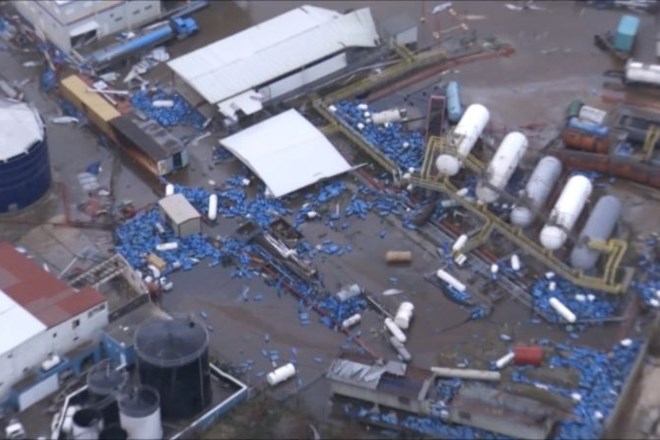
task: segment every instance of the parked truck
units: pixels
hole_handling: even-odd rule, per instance
[[[631,57],[639,27],[640,21],[638,17],[627,15],[622,15],[615,32],[607,32],[604,34],[599,34],[594,37],[595,44],[603,50],[608,52],[621,61],[626,61]]]
[[[105,68],[137,52],[165,42],[175,37],[179,39],[189,37],[198,31],[198,26],[195,20],[190,17],[175,17],[163,23],[145,29],[144,31],[132,38],[99,50],[93,53],[89,56],[88,61],[95,69],[100,70]]]

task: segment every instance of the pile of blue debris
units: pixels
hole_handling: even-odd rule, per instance
[[[349,101],[342,101],[335,104],[336,110],[335,114],[344,122],[357,131],[361,133],[365,140],[404,170],[412,168],[419,170],[422,164],[424,147],[424,135],[419,131],[408,131],[399,123],[393,123],[378,125],[372,123],[367,109],[359,109],[360,104]],[[365,104],[360,105],[364,108]]]
[[[151,119],[156,121],[165,127],[170,127],[178,125],[190,126],[200,129],[204,128],[205,118],[188,103],[184,98],[177,94],[169,94],[161,90],[158,90],[154,92],[141,90],[134,93],[131,97],[131,102],[133,106],[143,112]],[[162,101],[173,101],[172,107],[154,107],[153,102],[157,100]]]
[[[549,303],[550,298],[555,297],[576,315],[578,324],[583,320],[597,325],[601,320],[611,319],[620,307],[620,297],[616,297],[577,286],[560,277],[549,278],[545,277],[536,282],[531,289],[534,307],[548,320],[553,323],[562,323],[566,322]],[[582,329],[585,325],[576,325],[575,329]],[[549,290],[552,283],[554,290]]]

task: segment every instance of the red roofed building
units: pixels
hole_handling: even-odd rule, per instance
[[[10,243],[0,243],[0,396],[5,395],[13,385],[34,369],[38,369],[43,361],[54,355],[62,355],[99,336],[101,331],[108,323],[108,310],[106,298],[98,291],[90,287],[85,287],[78,291],[47,271],[34,261],[16,250]]]

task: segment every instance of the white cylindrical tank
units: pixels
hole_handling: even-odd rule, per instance
[[[511,361],[513,361],[515,354],[514,352],[509,352],[509,353],[503,356],[495,362],[495,365],[497,369],[501,369],[508,365]]]
[[[401,358],[404,362],[410,362],[411,358],[411,354],[409,352],[406,348],[404,344],[397,340],[396,337],[392,336],[389,339],[389,341],[392,346],[397,352]]]
[[[390,109],[376,113],[371,114],[371,118],[373,123],[378,125],[388,123],[397,122],[405,117],[405,110],[400,109],[396,108],[397,109]]]
[[[571,231],[580,215],[592,191],[592,185],[589,179],[582,175],[575,175],[568,180],[550,214],[549,220],[540,232],[540,242],[547,250],[557,250],[564,244],[567,238],[567,231]]]
[[[534,209],[540,209],[545,203],[562,172],[562,164],[560,160],[552,156],[544,156],[537,164],[526,184],[524,197],[527,203]],[[515,225],[523,227],[529,226],[532,222],[534,218],[533,212],[526,206],[516,206],[511,213],[511,222]]]
[[[403,330],[407,330],[409,328],[410,322],[412,318],[414,309],[414,306],[411,302],[405,301],[400,304],[400,305],[396,314],[394,321],[397,326]]]
[[[512,270],[516,271],[520,270],[521,266],[521,262],[519,257],[517,254],[513,254],[510,259],[510,262]]]
[[[456,252],[457,251],[458,251],[466,244],[468,240],[468,236],[465,234],[461,234],[455,242],[452,247],[452,251]]]
[[[625,79],[629,82],[638,82],[657,85],[660,85],[660,65],[646,64],[636,61],[630,60],[626,63],[625,72]]]
[[[488,109],[482,105],[478,104],[472,104],[467,108],[450,137],[450,146],[456,149],[456,156],[449,154],[440,154],[436,160],[436,167],[439,173],[443,175],[452,176],[456,175],[459,171],[462,165],[462,161],[471,151],[489,121],[490,115]]]
[[[218,198],[217,194],[211,194],[209,197],[208,217],[210,221],[215,221],[217,217],[218,203]]]
[[[169,251],[178,249],[178,242],[170,242],[166,243],[163,243],[156,245],[156,250],[159,251]]]
[[[361,315],[359,314],[354,314],[342,322],[342,327],[346,329],[347,329],[357,324],[361,321]]]
[[[489,164],[486,173],[485,180],[491,186],[500,190],[504,189],[524,155],[527,149],[529,144],[526,136],[519,132],[512,132],[506,135]],[[500,197],[499,193],[482,182],[476,186],[476,195],[478,199],[485,203],[493,203]]]
[[[167,184],[165,188],[165,195],[168,196],[173,195],[175,190],[175,188],[173,184]]]
[[[269,385],[274,386],[287,380],[294,376],[296,373],[296,369],[292,362],[278,368],[267,375],[267,381]]]
[[[589,217],[578,237],[578,240],[573,249],[570,255],[570,260],[571,266],[577,269],[588,270],[593,268],[596,264],[601,253],[588,247],[588,240],[601,240],[605,241],[610,238],[615,229],[622,212],[622,204],[617,197],[610,195],[605,195],[599,199]]]
[[[103,427],[103,418],[101,413],[94,409],[87,408],[78,410],[73,416],[72,422],[72,437],[77,440],[96,440],[99,438],[99,434]]]
[[[564,319],[570,323],[574,323],[577,319],[575,314],[556,298],[551,296],[549,303]]]
[[[384,322],[386,327],[397,340],[403,344],[405,344],[406,340],[407,340],[406,336],[403,332],[395,323],[390,317],[386,318]]]
[[[461,292],[466,290],[466,286],[461,282],[443,269],[439,269],[437,272],[437,277],[444,281],[456,289]]]
[[[129,439],[163,439],[163,434],[160,405],[160,397],[158,391],[154,388],[142,385],[137,387],[130,389],[118,399],[118,403],[120,414],[120,422],[121,426],[128,434]]]

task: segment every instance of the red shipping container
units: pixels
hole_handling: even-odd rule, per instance
[[[544,351],[542,347],[536,346],[516,346],[514,349],[514,365],[527,365],[540,366],[543,360]]]

